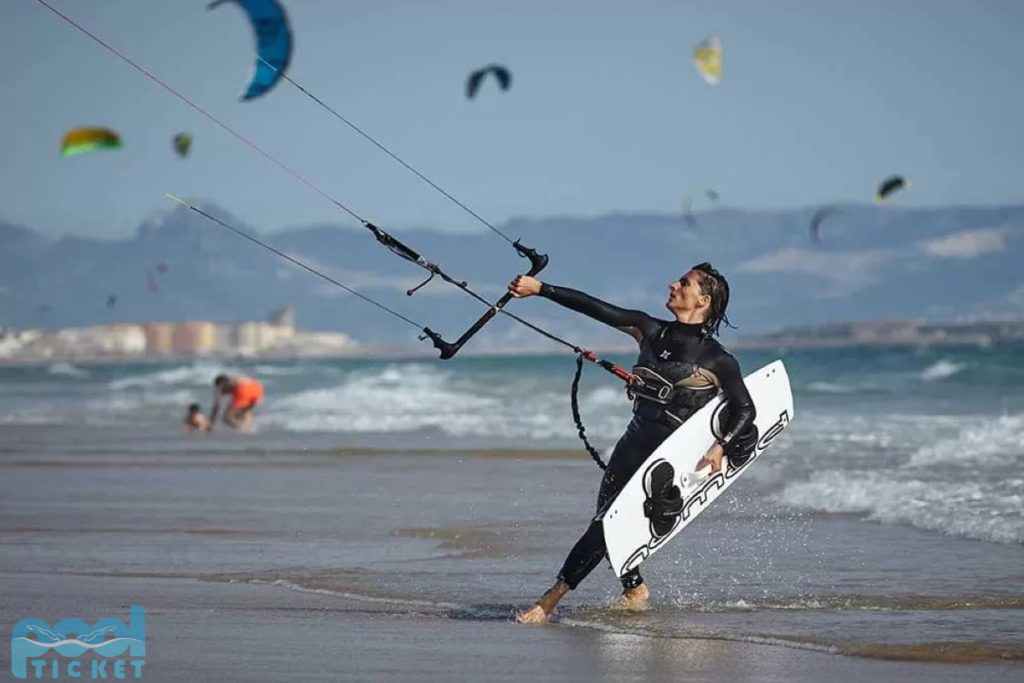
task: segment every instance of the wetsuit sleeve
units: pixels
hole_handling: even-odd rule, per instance
[[[542,283],[540,296],[547,298],[563,306],[623,331],[637,338],[653,336],[660,327],[660,322],[642,311],[622,308],[611,304],[578,290]]]
[[[743,434],[753,423],[756,416],[756,409],[743,380],[739,365],[733,356],[723,351],[711,368],[718,379],[731,409],[732,421],[719,443],[724,447],[730,443],[739,435]]]

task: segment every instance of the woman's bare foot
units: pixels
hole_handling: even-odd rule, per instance
[[[626,611],[642,611],[648,608],[649,591],[645,583],[633,588],[625,589],[614,605],[615,609]]]
[[[559,579],[541,598],[533,607],[516,615],[516,622],[522,624],[540,624],[547,623],[559,602],[571,589],[567,583]]]
[[[517,623],[526,625],[541,624],[548,623],[551,615],[545,611],[539,604],[535,604],[534,606],[524,612],[517,613],[516,618]]]

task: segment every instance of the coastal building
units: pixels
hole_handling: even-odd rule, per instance
[[[146,341],[144,332],[138,323],[121,323],[103,326],[96,330],[106,352],[111,354],[144,355],[146,348]]]
[[[295,336],[296,332],[293,323],[286,325],[271,323],[267,323],[262,329],[262,343],[261,350],[272,350],[284,344]]]
[[[235,325],[235,330],[236,344],[235,349],[238,354],[250,355],[260,352],[262,336],[261,328],[268,324],[257,322],[245,322]]]
[[[288,305],[269,313],[266,321],[248,321],[233,323],[216,323],[208,321],[125,323],[78,328],[66,328],[54,331],[28,330],[18,331],[0,328],[0,360],[17,362],[36,361],[101,359],[147,355],[152,357],[217,355],[230,356],[236,355],[286,357],[345,355],[359,347],[348,335],[341,333],[296,331],[295,311]]]
[[[69,358],[107,356],[140,356],[146,352],[146,337],[141,325],[124,323],[80,328],[65,328],[50,334],[44,334],[29,345],[29,350],[44,357],[65,357]]]
[[[17,356],[28,346],[43,336],[43,332],[37,329],[17,330],[13,330],[5,328],[0,335],[0,358],[9,358]]]
[[[214,331],[214,351],[217,353],[233,353],[238,346],[237,325],[230,322],[230,324],[216,324]]]
[[[214,352],[216,341],[216,326],[213,322],[201,321],[186,321],[174,325],[172,335],[172,352],[177,355],[205,355]]]
[[[173,323],[159,322],[148,322],[143,324],[142,328],[145,336],[146,352],[149,355],[168,355],[172,353],[173,347],[173,333],[174,327]]]
[[[300,356],[307,357],[341,355],[354,351],[359,347],[348,334],[341,333],[319,332],[297,332],[287,339],[281,341],[274,349],[275,355],[284,356]]]
[[[234,326],[236,342],[235,347],[239,353],[248,354],[256,354],[273,350],[282,345],[295,336],[296,332],[293,324],[289,325],[282,325],[269,322],[243,322]]]

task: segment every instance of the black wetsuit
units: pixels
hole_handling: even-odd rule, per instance
[[[641,349],[633,371],[662,378],[674,387],[670,399],[662,403],[638,397],[635,401],[633,418],[611,455],[600,486],[597,503],[598,514],[614,498],[648,457],[674,429],[723,390],[729,405],[730,418],[719,441],[729,453],[729,445],[748,432],[754,421],[755,410],[736,360],[698,324],[659,320],[641,311],[622,309],[576,290],[543,284],[539,295],[625,332],[637,339]],[[605,557],[606,549],[601,523],[595,519],[569,553],[558,577],[574,589]],[[639,571],[635,569],[622,577],[623,586],[630,589],[643,583]]]

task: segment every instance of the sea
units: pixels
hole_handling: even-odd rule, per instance
[[[56,364],[0,368],[0,571],[172,576],[388,604],[395,610],[442,612],[452,619],[509,620],[550,585],[566,553],[589,522],[601,473],[580,445],[570,412],[569,389],[575,365],[571,354],[432,359],[240,361],[149,364]],[[790,427],[718,502],[642,567],[652,594],[650,610],[628,614],[612,608],[619,584],[605,564],[565,600],[556,617],[558,626],[664,638],[746,641],[863,657],[944,662],[1024,661],[1024,346],[986,348],[842,349],[737,353],[745,373],[781,357],[792,380],[796,413]],[[180,424],[190,402],[210,408],[213,377],[220,373],[252,375],[265,383],[266,400],[256,408],[253,433],[184,434]],[[631,406],[618,379],[589,365],[581,383],[580,406],[588,437],[607,455],[629,420]]]

